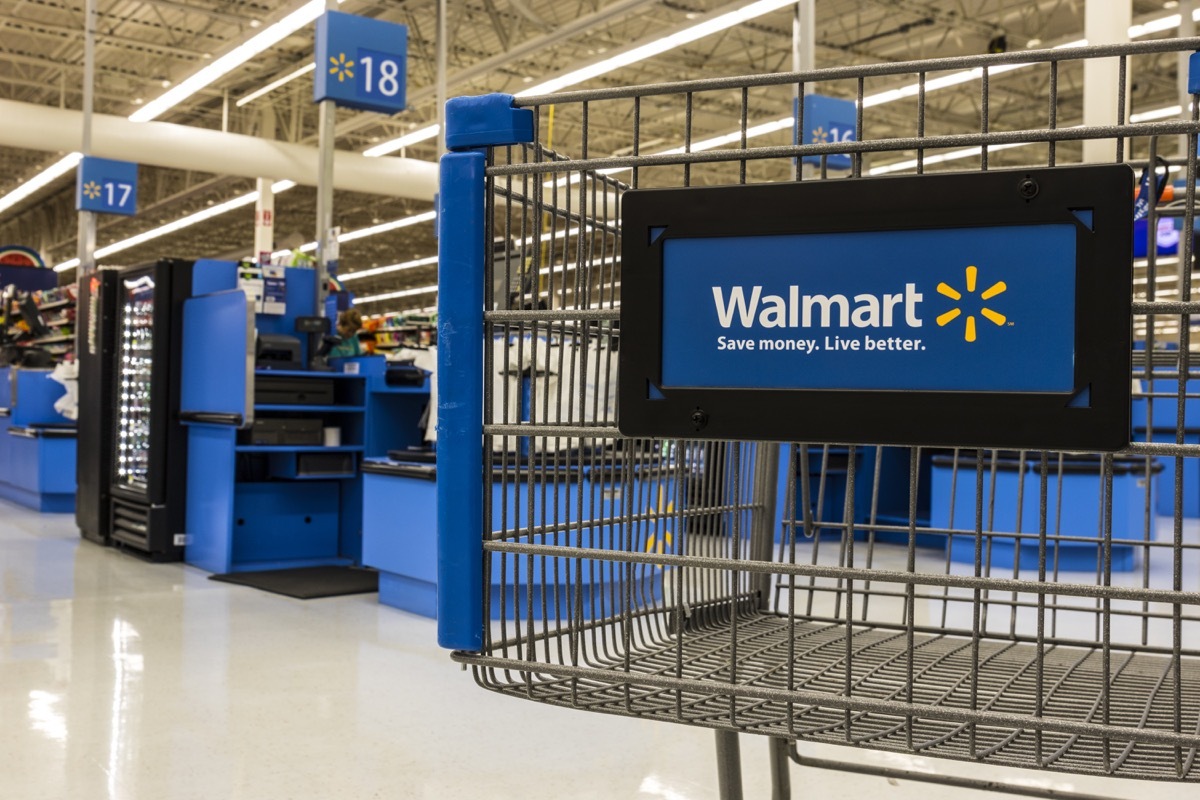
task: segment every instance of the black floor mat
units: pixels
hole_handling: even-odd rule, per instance
[[[301,599],[306,599],[378,592],[378,573],[372,570],[340,566],[319,566],[302,568],[233,573],[209,576],[211,580],[247,586],[265,591]]]

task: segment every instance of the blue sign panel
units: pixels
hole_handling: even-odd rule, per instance
[[[1061,223],[1003,227],[667,239],[662,246],[662,387],[1040,392],[1072,392],[1075,388],[1076,225]]]
[[[804,96],[803,130],[799,141],[803,144],[820,144],[853,141],[857,140],[857,109],[853,101],[812,94]],[[829,168],[848,169],[852,166],[851,156],[844,154],[834,154],[826,156],[826,163]],[[822,158],[818,156],[805,156],[804,163],[819,164]]]
[[[134,163],[93,157],[84,157],[77,170],[76,205],[77,210],[132,216],[136,214],[137,200],[138,165]]]
[[[407,26],[334,11],[329,11],[317,20],[315,54],[314,101],[332,100],[340,106],[391,114],[405,109],[406,100]]]

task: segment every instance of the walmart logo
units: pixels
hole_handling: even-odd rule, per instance
[[[348,60],[344,52],[340,52],[337,57],[330,57],[331,66],[329,70],[330,74],[336,75],[339,82],[343,82],[347,78],[354,78],[353,68],[355,63],[353,60]]]
[[[998,281],[978,295],[982,301],[987,301],[1005,292],[1008,286],[1002,281]],[[978,275],[977,266],[968,266],[965,271],[966,293],[973,294],[976,290]],[[972,313],[966,316],[964,337],[967,342],[976,342],[977,335],[975,317]],[[936,317],[936,323],[942,328],[962,315],[961,308],[956,307]],[[1007,321],[1005,316],[984,306],[979,313],[997,326],[1004,326]],[[957,302],[963,298],[963,294],[953,288],[943,281],[937,285],[937,292]]]
[[[89,181],[83,185],[82,193],[89,199],[95,200],[101,195],[101,188],[99,184],[94,181]]]

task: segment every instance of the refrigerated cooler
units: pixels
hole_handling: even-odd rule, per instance
[[[157,264],[123,270],[116,277],[114,386],[109,432],[112,441],[109,521],[111,542],[133,548],[158,561],[181,560],[184,546],[187,450],[187,436],[178,419],[181,370],[182,303],[191,294],[193,261],[161,260]]]

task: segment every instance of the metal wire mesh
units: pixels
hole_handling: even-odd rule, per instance
[[[1191,353],[1193,238],[1184,234],[1176,259],[1159,258],[1155,246],[1135,266],[1134,328],[1146,346],[1134,358],[1135,399],[1146,415],[1123,454],[1100,454],[628,439],[617,433],[616,362],[620,339],[620,223],[622,193],[637,187],[855,178],[877,174],[1078,162],[1081,142],[1104,142],[1110,160],[1141,166],[1163,162],[1187,180],[1179,202],[1150,212],[1149,231],[1165,213],[1194,230],[1197,118],[1130,125],[1125,112],[1131,71],[1200,47],[1200,39],[1089,47],[575,93],[518,101],[535,110],[535,144],[492,149],[488,163],[489,279],[484,316],[494,335],[485,353],[485,456],[491,463],[483,536],[488,627],[481,653],[455,653],[488,689],[573,708],[779,736],[1026,767],[1155,779],[1200,780],[1200,525],[1185,504],[1200,491],[1200,433],[1186,407],[1198,399]],[[810,90],[857,100],[858,141],[793,145],[794,119],[776,113]],[[1114,64],[1118,77],[1117,118],[1107,126],[1077,125],[1077,77],[1087,59]],[[1035,130],[1004,130],[998,92],[1006,103],[1045,104],[1045,125]],[[955,98],[972,97],[974,129],[930,109],[951,86]],[[678,141],[642,141],[642,123],[678,130]],[[848,176],[829,168],[829,155],[850,153]],[[621,130],[600,129],[589,120],[603,118],[627,120]]]

